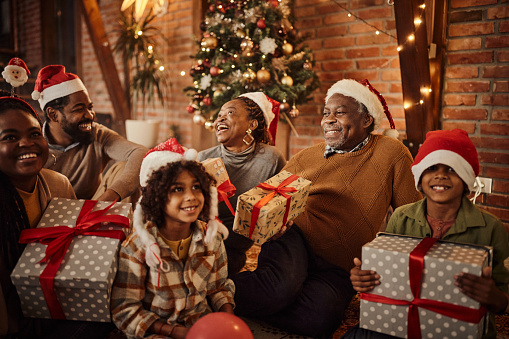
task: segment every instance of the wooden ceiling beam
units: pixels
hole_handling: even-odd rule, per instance
[[[99,7],[96,0],[82,0],[83,11],[86,24],[102,74],[104,80],[113,106],[117,125],[117,131],[121,134],[125,136],[125,120],[129,119],[130,111],[129,112],[128,100],[125,96],[112,54],[110,46],[100,12]]]

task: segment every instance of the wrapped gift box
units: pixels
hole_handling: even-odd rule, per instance
[[[202,163],[208,173],[213,176],[216,180],[216,186],[220,186],[225,181],[229,180],[229,177],[223,162],[221,158],[211,158],[203,161]]]
[[[257,186],[238,197],[234,223],[232,228],[235,232],[251,238],[256,244],[261,245],[280,230],[283,225],[287,207],[287,198],[282,195],[271,190],[262,188]],[[286,171],[282,171],[262,184],[276,187],[291,176],[296,179],[284,186],[295,190],[295,192],[284,193],[291,197],[289,204],[289,210],[287,216],[287,221],[292,220],[304,211],[309,193],[311,182],[303,178],[293,175]],[[259,214],[250,237],[253,210],[258,202],[269,195],[274,195],[264,206],[259,209]]]
[[[110,322],[110,302],[111,290],[117,269],[118,250],[122,240],[94,235],[78,235],[73,238],[54,279],[54,290],[66,319],[105,322]],[[44,294],[40,284],[39,277],[46,266],[46,263],[38,264],[45,255],[46,246],[38,242],[30,242],[26,247],[11,275],[11,279],[17,290],[24,315],[28,317],[43,318],[52,318]],[[59,198],[53,198],[43,214],[37,228],[46,228],[54,226],[67,226],[74,227],[85,200],[75,200]],[[104,215],[119,215],[131,218],[131,203],[115,203],[112,208],[107,211]],[[124,228],[114,224],[103,223],[98,230],[120,230]],[[112,202],[99,202],[94,206],[93,211],[106,208]]]
[[[454,284],[454,275],[464,272],[481,275],[483,267],[491,265],[492,249],[486,246],[466,245],[442,241],[438,241],[425,253],[420,289],[420,298],[444,302],[448,304],[458,305],[474,309],[480,309],[480,304],[462,293]],[[382,296],[394,299],[410,301],[414,299],[410,286],[409,269],[409,255],[423,239],[382,233],[371,242],[364,245],[362,249],[362,270],[375,270],[380,276],[380,285],[374,288],[370,293],[366,293],[366,297]],[[409,306],[365,300],[361,293],[360,314],[360,327],[402,338],[408,338],[407,326]],[[486,315],[477,323],[462,321],[418,306],[418,311],[421,334],[422,338],[479,338],[485,333],[486,323]]]

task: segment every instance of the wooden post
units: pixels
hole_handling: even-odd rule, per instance
[[[434,129],[433,116],[433,94],[427,91],[431,88],[430,71],[428,53],[428,47],[425,17],[423,13],[421,24],[414,24],[414,18],[421,18],[421,14],[425,9],[418,7],[424,2],[416,0],[406,0],[404,1],[394,1],[398,44],[402,48],[399,53],[403,95],[405,108],[406,129],[407,133],[408,146],[413,156],[417,154],[418,149],[424,140],[427,132]],[[415,37],[413,39],[409,38],[411,36]]]
[[[96,0],[81,0],[84,11],[84,16],[87,27],[102,74],[113,106],[117,123],[117,131],[125,137],[125,120],[129,118],[129,111],[128,100],[125,96],[113,58],[109,42],[107,37],[102,19],[100,13],[99,7]]]

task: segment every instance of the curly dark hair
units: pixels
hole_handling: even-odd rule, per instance
[[[245,105],[247,109],[249,118],[254,119],[258,121],[258,125],[255,130],[252,131],[252,135],[254,139],[257,143],[272,144],[272,137],[268,131],[268,127],[264,117],[263,112],[258,104],[257,104],[252,100],[246,97],[238,97],[232,100],[240,99]]]
[[[48,115],[46,111],[47,108],[50,107],[56,110],[61,111],[64,107],[68,105],[70,101],[70,95],[68,95],[63,97],[57,98],[47,103],[46,104],[43,109],[46,121],[47,120],[49,119]]]
[[[196,177],[200,184],[201,190],[204,196],[204,205],[199,218],[207,223],[210,209],[210,186],[216,183],[215,179],[208,173],[200,162],[184,160],[170,163],[153,172],[148,181],[146,186],[141,188],[142,196],[140,204],[144,215],[144,222],[151,221],[155,223],[158,228],[165,224],[164,210],[167,202],[170,188],[175,182],[178,176],[184,171],[189,171],[192,175]]]
[[[11,93],[0,89],[0,114],[8,110],[13,109],[20,110],[28,113],[37,119],[40,125],[42,126],[42,122],[40,118],[33,108],[26,102],[16,96],[11,96]]]

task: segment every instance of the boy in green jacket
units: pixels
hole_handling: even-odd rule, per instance
[[[475,178],[479,173],[479,163],[476,149],[465,131],[457,129],[450,131],[429,131],[412,165],[416,188],[425,196],[423,200],[397,208],[389,221],[386,232],[412,236],[437,238],[453,242],[492,246],[494,251],[493,267],[485,267],[482,277],[466,273],[460,273],[454,276],[456,285],[460,291],[483,305],[492,313],[509,312],[509,297],[508,293],[509,273],[504,266],[504,261],[509,255],[509,245],[508,234],[498,218],[475,206],[466,196],[474,189]],[[357,292],[369,292],[380,283],[380,275],[373,271],[361,269],[361,260],[354,258],[355,267],[350,271],[352,284]],[[357,328],[347,333],[346,338],[376,338],[389,336]],[[495,337],[494,317],[490,316],[490,332],[485,337]]]

